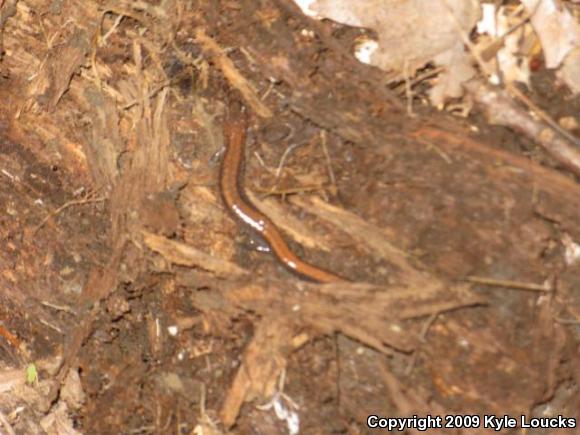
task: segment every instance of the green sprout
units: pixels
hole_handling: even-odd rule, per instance
[[[38,372],[35,363],[31,363],[27,366],[26,371],[26,380],[27,384],[32,385],[36,383],[38,383]]]

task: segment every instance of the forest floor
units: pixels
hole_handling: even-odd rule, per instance
[[[286,0],[132,2],[1,0],[4,50],[0,70],[0,433],[167,434],[351,434],[368,433],[368,415],[392,418],[439,416],[455,428],[426,433],[484,433],[483,416],[516,417],[517,428],[505,433],[554,434],[556,429],[524,429],[520,417],[580,419],[580,174],[523,133],[489,123],[485,108],[462,101],[470,115],[437,110],[428,105],[429,82],[418,81],[410,98],[406,80],[386,80],[383,71],[355,60],[349,51],[364,31],[328,21],[312,21]],[[239,188],[280,228],[293,251],[306,261],[349,280],[321,285],[292,274],[226,209],[219,183],[226,111],[234,98],[241,99],[248,115],[245,162]],[[551,119],[578,119],[580,104],[541,63],[533,71],[526,96]]]

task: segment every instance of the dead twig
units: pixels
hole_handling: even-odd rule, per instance
[[[474,79],[464,84],[464,88],[474,97],[475,101],[485,108],[490,122],[508,127],[521,132],[543,147],[553,157],[576,174],[580,176],[580,140],[565,130],[555,121],[528,98],[511,83],[504,83],[505,89],[493,88],[480,79]],[[485,62],[480,53],[476,50],[465,31],[461,27],[457,18],[445,0],[449,11],[449,15],[458,33],[481,70],[488,77],[492,77],[493,73]],[[531,115],[517,105],[510,96],[521,102],[544,123],[538,121]]]
[[[76,316],[78,314],[68,306],[54,304],[47,301],[41,301],[40,304],[46,307],[59,311],[65,312],[72,315]]]
[[[318,185],[308,185],[292,187],[284,188],[262,188],[258,187],[251,189],[254,191],[263,195],[260,197],[276,196],[280,196],[283,200],[289,195],[301,194],[306,193],[322,191],[332,188],[332,186],[325,184],[320,184]]]
[[[540,145],[553,157],[559,162],[577,175],[580,175],[580,149],[573,146],[563,138],[555,134],[553,129],[544,123],[538,121],[514,103],[506,91],[499,88],[493,88],[480,80],[474,80],[464,84],[465,87],[478,103],[485,108],[490,122],[508,127],[520,131]]]
[[[510,280],[501,280],[490,278],[488,278],[471,276],[466,278],[466,281],[473,283],[478,284],[497,287],[504,287],[510,289],[523,290],[539,292],[549,292],[554,291],[548,283],[541,284],[528,283]]]
[[[329,151],[327,145],[327,138],[326,131],[322,130],[320,134],[321,138],[321,144],[324,154],[328,171],[328,174],[332,188],[332,193],[334,197],[338,194],[338,190],[336,182],[336,178],[333,169]]]
[[[286,160],[292,151],[300,146],[300,144],[290,144],[285,150],[281,158],[280,159],[277,169],[276,168],[275,180],[276,184],[278,182],[282,174],[282,173],[285,163]]]
[[[74,205],[80,205],[90,203],[95,203],[104,201],[107,198],[101,197],[91,198],[90,194],[86,197],[81,199],[73,200],[67,202],[59,207],[55,210],[50,213],[32,230],[32,235],[35,235],[46,223],[50,219],[65,210],[65,209]]]

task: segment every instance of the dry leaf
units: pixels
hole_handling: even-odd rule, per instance
[[[531,16],[531,23],[540,40],[543,50],[546,68],[557,68],[563,64],[562,68],[558,73],[559,78],[565,82],[574,93],[580,93],[580,26],[577,20],[564,5],[560,0],[521,0],[527,11]]]
[[[562,66],[557,73],[558,77],[576,94],[580,93],[580,46],[574,50],[566,57]]]
[[[580,26],[577,21],[560,0],[520,0],[530,15],[531,13],[531,23],[539,38],[543,48],[546,66],[548,68],[557,68],[574,48],[580,47]]]
[[[502,81],[506,83],[520,82],[530,86],[530,69],[528,59],[538,42],[537,37],[529,24],[521,25],[523,18],[512,6],[502,6],[497,8],[495,4],[487,3],[482,5],[483,18],[477,25],[477,31],[480,35],[476,47],[483,61],[489,65],[489,69],[501,72]],[[490,79],[491,83],[496,84],[500,83],[499,76],[494,74]]]
[[[432,92],[431,97],[433,103],[439,106],[446,98],[462,96],[461,84],[473,76],[474,71],[464,50],[461,32],[468,35],[478,20],[480,13],[479,0],[410,0],[406,1],[396,0],[295,0],[305,13],[318,19],[327,18],[345,24],[374,30],[378,35],[376,49],[372,52],[372,45],[364,44],[364,56],[368,59],[370,64],[388,71],[395,71],[401,74],[410,75],[430,62],[446,68]]]

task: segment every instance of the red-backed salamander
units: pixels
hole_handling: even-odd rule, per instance
[[[280,231],[270,219],[256,208],[246,197],[243,190],[243,179],[242,175],[245,151],[247,123],[247,114],[239,101],[231,101],[228,105],[224,126],[225,151],[222,162],[220,174],[220,189],[223,200],[231,213],[241,222],[256,232],[265,240],[276,257],[287,269],[301,277],[320,283],[347,282],[347,280],[337,275],[308,263],[301,259],[293,252],[285,241]]]

